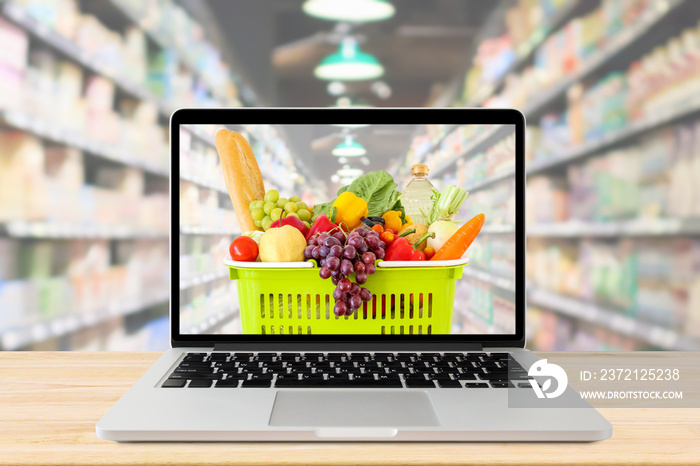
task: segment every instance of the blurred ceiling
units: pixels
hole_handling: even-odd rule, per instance
[[[384,101],[370,91],[371,82],[346,83],[352,94],[375,106],[425,106],[433,87],[446,84],[467,66],[467,52],[480,25],[495,2],[442,0],[393,0],[397,13],[389,20],[363,24],[352,28],[352,34],[360,37],[362,50],[377,57],[387,70],[381,80],[387,83],[392,91],[392,96]],[[313,18],[302,12],[303,0],[276,0],[275,5],[275,45],[271,58],[277,79],[280,106],[331,106],[335,99],[326,91],[327,83],[316,79],[313,74],[314,68],[324,57],[338,49],[337,38],[332,33],[337,23]]]
[[[383,100],[370,88],[375,81],[344,83],[349,95],[373,106],[414,107],[429,105],[463,74],[470,60],[477,33],[497,2],[477,0],[392,0],[397,12],[390,20],[356,25],[343,25],[310,17],[302,11],[303,0],[278,0],[259,2],[239,0],[211,0],[213,12],[220,22],[222,35],[241,74],[259,98],[258,105],[291,107],[332,106],[337,98],[328,93],[328,82],[314,78],[313,70],[323,58],[337,50],[341,31],[345,28],[360,41],[362,50],[375,56],[384,65],[385,73],[380,80],[391,88],[391,95]],[[316,175],[327,181],[341,166],[329,151],[343,140],[340,128],[325,127],[287,129],[293,150]],[[392,126],[356,129],[356,139],[368,149],[369,166],[362,165],[360,158],[349,159],[349,165],[367,170],[386,169],[390,160],[406,154],[414,128]]]

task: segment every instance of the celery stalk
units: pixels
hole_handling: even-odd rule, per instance
[[[432,209],[426,217],[427,223],[428,226],[436,221],[443,220],[451,220],[453,215],[456,214],[468,195],[468,192],[453,185],[450,185],[445,188],[441,194],[437,191],[434,191]]]

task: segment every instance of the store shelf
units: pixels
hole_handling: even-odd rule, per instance
[[[573,238],[593,236],[598,237],[629,237],[634,236],[638,237],[653,236],[695,236],[700,235],[700,218],[693,219],[642,219],[627,221],[593,222],[572,221],[559,223],[535,224],[527,226],[527,235],[531,237],[569,237]]]
[[[127,239],[146,238],[168,238],[170,232],[139,229],[135,229],[123,224],[113,225],[80,224],[64,222],[15,220],[0,224],[0,233],[17,238],[46,238],[65,239],[88,238]]]
[[[433,152],[438,149],[446,137],[448,136],[461,125],[447,125],[438,138],[431,142],[430,147],[426,151],[422,153],[421,158],[425,158],[429,154]]]
[[[223,228],[208,226],[180,226],[180,234],[189,235],[226,235],[237,236],[243,234],[240,230],[228,228]]]
[[[223,267],[222,266],[222,270],[201,274],[196,276],[183,279],[180,280],[180,290],[184,290],[198,285],[211,282],[220,279],[225,278],[229,276],[228,270]]]
[[[687,0],[668,0],[664,2],[653,2],[650,10],[645,13],[633,24],[622,30],[613,37],[605,47],[587,59],[586,63],[577,71],[572,73],[565,78],[543,90],[536,99],[526,105],[524,112],[527,117],[532,118],[547,109],[550,104],[563,97],[572,85],[584,79],[604,66],[612,59],[626,52],[648,34],[652,28],[667,16],[673,10],[682,4]]]
[[[127,17],[132,22],[141,28],[144,32],[151,40],[162,48],[167,50],[174,51],[177,55],[178,61],[193,73],[201,78],[209,93],[216,98],[222,100],[226,100],[226,96],[223,95],[218,91],[220,87],[206,78],[193,62],[188,59],[186,51],[178,47],[151,27],[148,27],[147,21],[147,17],[138,12],[134,11],[127,2],[116,0],[111,0],[111,3]]]
[[[667,350],[700,350],[700,340],[692,339],[664,327],[639,321],[631,317],[623,315],[621,310],[617,310],[604,307],[575,298],[536,288],[532,287],[528,290],[528,303],[543,307],[559,314],[578,319],[610,330],[622,335],[631,337],[652,346]]]
[[[235,307],[225,311],[221,311],[212,315],[208,318],[196,325],[191,327],[189,332],[185,332],[188,334],[202,334],[209,333],[214,328],[238,316],[240,311]]]
[[[136,167],[158,176],[170,177],[170,167],[157,166],[150,164],[143,160],[132,156],[129,152],[89,139],[85,135],[61,129],[52,123],[23,113],[15,110],[0,110],[0,123],[10,127],[28,132],[45,139],[92,154],[101,158],[127,166]]]
[[[194,138],[207,145],[215,148],[216,147],[214,138],[206,133],[200,128],[196,126],[192,125],[184,125],[183,128],[191,134]]]
[[[630,122],[621,130],[610,133],[596,140],[585,143],[579,146],[557,158],[532,162],[526,171],[528,175],[541,172],[559,166],[582,159],[587,156],[598,153],[612,146],[632,138],[640,136],[648,132],[700,112],[700,95],[695,94],[680,102],[676,102],[661,110],[657,110],[654,114],[634,122]]]
[[[40,322],[21,328],[8,330],[0,335],[0,348],[4,350],[16,350],[22,348],[54,338],[60,337],[88,328],[93,327],[101,323],[117,317],[121,317],[143,311],[155,305],[166,303],[170,296],[170,289],[159,291],[149,298],[128,298],[113,301],[109,306],[99,311],[61,316],[44,322]]]
[[[484,151],[513,132],[513,127],[506,125],[497,125],[486,130],[478,136],[473,142],[469,144],[460,152],[451,157],[445,162],[436,168],[431,170],[430,175],[434,177],[439,176],[455,164],[457,160],[464,158],[468,158],[480,152]]]
[[[459,309],[459,314],[467,318],[471,327],[476,327],[480,330],[470,330],[469,334],[476,334],[495,335],[510,334],[514,333],[514,329],[507,329],[500,325],[494,323],[490,323],[483,320],[483,317],[477,314],[470,312],[467,307],[461,306]]]
[[[488,225],[484,225],[481,230],[479,234],[511,234],[515,233],[515,225],[505,224],[492,224]]]
[[[222,184],[217,184],[204,179],[198,177],[192,174],[180,171],[180,178],[181,180],[196,184],[200,186],[227,194],[228,192],[222,180]]]
[[[515,292],[515,285],[514,281],[491,273],[482,269],[481,269],[468,265],[463,270],[463,276],[465,277],[472,278],[478,281],[482,282],[509,292]]]
[[[483,189],[495,183],[511,178],[515,176],[515,168],[505,170],[498,174],[489,178],[482,180],[467,186],[465,189],[467,192],[472,193]]]
[[[468,107],[475,107],[479,106],[501,88],[508,78],[517,71],[523,68],[531,59],[537,48],[554,32],[570,20],[574,12],[583,4],[582,0],[572,0],[569,4],[563,7],[552,17],[544,24],[535,30],[528,40],[518,45],[516,52],[516,58],[509,68],[505,71],[501,77],[493,82],[483,86],[476,92],[466,105]]]
[[[112,80],[118,88],[130,95],[157,105],[162,114],[169,117],[171,110],[143,86],[133,82],[127,78],[120,76],[115,70],[92,58],[88,52],[27,14],[22,7],[11,2],[5,2],[0,5],[2,15],[21,27],[37,40],[57,51],[89,70]]]

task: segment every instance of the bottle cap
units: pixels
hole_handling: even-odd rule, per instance
[[[417,164],[412,166],[411,171],[412,175],[415,176],[427,176],[429,171],[428,165],[422,164]]]

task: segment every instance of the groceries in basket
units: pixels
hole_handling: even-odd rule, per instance
[[[271,268],[285,267],[283,263],[310,262],[320,279],[332,281],[333,315],[348,317],[371,302],[373,316],[377,314],[376,298],[371,291],[380,262],[416,268],[428,262],[436,266],[462,258],[480,231],[484,221],[484,214],[480,214],[461,226],[451,221],[467,197],[467,192],[455,186],[448,186],[441,193],[434,189],[426,204],[425,194],[419,202],[411,201],[411,206],[421,206],[413,215],[425,223],[414,223],[401,202],[408,196],[416,196],[414,192],[401,193],[391,175],[384,171],[374,171],[359,177],[350,184],[339,189],[336,197],[324,203],[309,207],[296,196],[285,198],[276,190],[265,191],[260,173],[249,145],[240,134],[222,129],[216,139],[228,190],[240,225],[246,230],[242,237],[234,239],[230,248],[231,258],[238,268],[245,268],[245,262],[269,264]],[[380,306],[381,314],[385,316],[387,308],[394,308],[395,298],[392,294],[391,301]],[[421,294],[418,306],[422,308],[424,298]],[[401,294],[402,309],[406,298]]]

